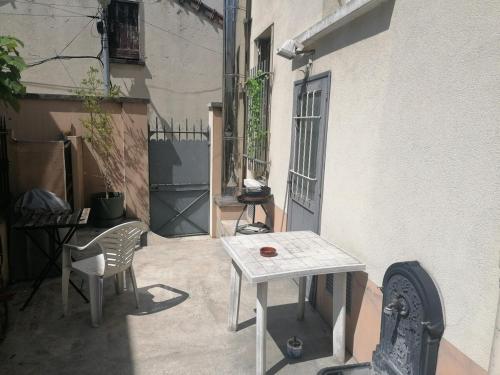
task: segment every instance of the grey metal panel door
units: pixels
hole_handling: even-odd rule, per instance
[[[309,230],[318,233],[320,229],[321,199],[322,195],[327,123],[330,83],[330,73],[325,73],[295,83],[292,128],[292,138],[289,175],[289,194],[287,214],[287,230]]]
[[[151,231],[163,236],[181,236],[208,233],[209,229],[209,150],[208,131],[201,130],[165,130],[157,127],[150,130],[149,147],[150,182],[150,203]]]

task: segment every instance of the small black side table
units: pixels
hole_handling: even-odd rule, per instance
[[[243,209],[236,223],[234,235],[236,235],[242,227],[247,226],[247,224],[240,226],[239,223],[244,213],[249,205],[254,206],[252,218],[252,224],[255,224],[255,206],[260,205],[264,211],[266,218],[269,216],[264,204],[268,203],[272,199],[272,195],[261,196],[257,195],[252,195],[242,194],[237,197],[238,202],[244,204]],[[246,233],[241,233],[244,234]]]
[[[33,283],[31,294],[24,303],[20,310],[24,310],[31,300],[47,276],[51,268],[54,267],[61,270],[57,262],[63,249],[64,244],[69,242],[78,228],[86,224],[90,213],[90,207],[83,209],[77,209],[73,212],[68,214],[46,214],[34,213],[23,216],[14,224],[14,228],[23,232],[32,242],[39,251],[47,258],[47,262],[42,271]],[[44,230],[52,240],[55,245],[53,255],[46,251],[32,235],[31,230]],[[77,286],[70,280],[71,285],[82,297],[88,303],[87,298]],[[58,229],[66,228],[68,231],[63,238],[60,237]]]

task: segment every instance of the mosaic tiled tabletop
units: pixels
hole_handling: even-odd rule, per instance
[[[365,265],[339,248],[325,240],[315,233],[307,231],[286,232],[240,236],[222,237],[223,247],[229,255],[240,268],[250,283],[258,283],[281,278],[289,278],[312,275],[345,272],[361,271],[365,269]],[[277,256],[267,258],[260,255],[260,247],[269,246],[276,248]]]

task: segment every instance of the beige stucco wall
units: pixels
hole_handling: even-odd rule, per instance
[[[210,198],[210,223],[209,230],[210,236],[214,238],[217,237],[217,214],[218,209],[215,203],[215,197],[221,194],[222,176],[222,170],[223,166],[222,161],[223,136],[222,115],[222,103],[211,103],[208,105],[210,138]]]
[[[81,101],[77,98],[58,96],[35,98],[31,96],[20,101],[21,109],[18,113],[0,106],[0,113],[6,113],[7,128],[11,130],[14,138],[23,142],[13,142],[12,153],[9,157],[12,161],[11,175],[12,193],[19,194],[31,188],[40,187],[55,191],[59,196],[63,196],[64,185],[57,179],[64,175],[60,161],[57,157],[57,153],[62,157],[62,146],[54,140],[61,140],[63,135],[82,137],[85,133],[80,120],[89,115],[84,112]],[[147,120],[147,101],[124,101],[105,102],[104,107],[111,116],[113,129],[113,141],[109,163],[112,164],[110,176],[113,190],[125,193],[125,207],[127,217],[138,218],[149,224],[149,186]],[[69,137],[75,143],[79,142],[81,146],[75,148],[72,158],[82,165],[73,165],[75,173],[79,175],[80,181],[74,181],[75,191],[81,201],[77,205],[90,206],[91,195],[104,190],[103,180],[101,176],[99,156],[92,152],[86,142]],[[29,164],[29,160],[41,153],[37,161]],[[52,173],[46,173],[50,167]]]
[[[64,147],[64,141],[21,141],[11,138],[8,143],[9,153],[9,172],[10,191],[13,197],[17,198],[21,194],[36,187],[45,189],[52,192],[61,198],[67,200],[66,189],[66,181]]]
[[[175,1],[137,1],[141,3],[139,16],[140,40],[145,65],[121,64],[111,64],[111,74],[112,82],[119,85],[125,96],[151,99],[150,118],[184,124],[187,117],[190,123],[207,125],[206,103],[213,101],[220,101],[222,77],[222,28],[214,25],[187,5],[181,6]],[[32,63],[54,55],[83,56],[97,56],[100,49],[100,37],[96,28],[96,21],[84,16],[97,14],[97,0],[70,0],[56,3],[52,0],[40,0],[35,3],[10,1],[0,3],[0,35],[11,34],[21,39],[26,45],[20,52],[27,62]],[[28,88],[28,92],[39,93],[68,93],[78,86],[90,65],[101,67],[96,59],[72,59],[51,61],[24,71],[22,77]],[[222,0],[204,0],[206,4],[222,12]]]
[[[498,226],[500,219],[500,143],[498,98],[500,94],[500,35],[498,31],[500,4],[496,1],[401,1],[388,2],[323,39],[314,46],[312,75],[330,70],[332,74],[321,234],[366,262],[369,279],[379,286],[387,266],[398,260],[419,260],[434,278],[442,293],[446,318],[445,339],[484,369],[488,367],[498,296],[500,233]],[[270,150],[271,168],[269,182],[278,205],[284,201],[289,155],[282,146],[290,143],[293,81],[303,78],[304,66],[274,55]],[[301,0],[264,1],[254,0],[252,8],[252,40],[274,23],[274,45],[279,46],[287,39],[293,38],[323,17],[324,1],[309,1],[306,7]]]

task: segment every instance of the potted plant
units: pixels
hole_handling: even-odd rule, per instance
[[[77,95],[82,99],[84,108],[88,115],[80,120],[84,129],[84,139],[88,146],[88,148],[97,164],[99,171],[99,177],[102,179],[104,191],[92,195],[91,210],[91,217],[94,224],[99,227],[109,227],[117,224],[123,219],[124,205],[124,196],[122,192],[118,192],[112,191],[113,187],[112,173],[114,166],[112,160],[113,138],[113,129],[112,116],[104,109],[103,102],[106,100],[115,98],[119,96],[120,90],[119,86],[115,85],[110,85],[109,94],[105,95],[102,89],[104,84],[100,78],[98,69],[91,66],[87,73],[87,77],[82,80],[80,86],[76,91]]]
[[[303,352],[303,341],[295,336],[293,336],[287,340],[287,353],[288,357],[293,359],[297,359],[301,357]]]

